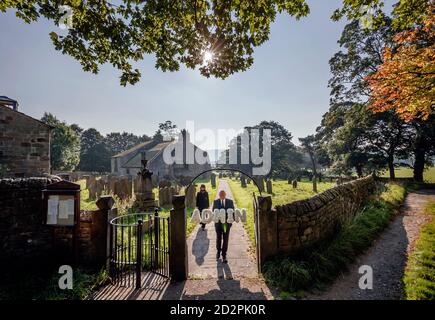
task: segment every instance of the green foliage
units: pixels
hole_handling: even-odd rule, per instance
[[[416,242],[414,252],[410,255],[404,279],[406,298],[409,300],[435,300],[435,217],[435,202],[430,202],[427,206],[426,213],[431,216],[431,221],[422,227],[419,238]]]
[[[264,267],[264,275],[267,281],[283,290],[290,292],[298,291],[303,289],[320,288],[325,284],[335,279],[338,274],[346,269],[356,258],[361,253],[370,246],[379,233],[387,226],[405,197],[406,191],[403,186],[390,184],[377,200],[369,201],[360,214],[352,221],[342,227],[338,234],[329,242],[323,243],[316,248],[301,253],[297,256],[293,257],[285,256],[280,256],[266,263]]]
[[[109,152],[111,156],[115,155],[131,148],[139,144],[150,140],[150,137],[146,136],[147,135],[138,136],[131,133],[123,132],[121,133],[117,132],[113,132],[108,134],[104,137],[104,141]]]
[[[81,137],[81,148],[80,157],[79,170],[86,171],[106,172],[110,171],[110,158],[111,154],[107,147],[103,136],[94,128],[90,128],[82,132]]]
[[[385,0],[343,0],[343,4],[342,8],[337,9],[332,16],[332,20],[338,20],[346,16],[350,20],[358,19],[367,14],[367,8],[371,9],[374,15],[374,22],[375,26],[382,25],[385,14],[383,10],[385,4]],[[393,22],[395,29],[404,29],[409,28],[421,22],[427,14],[427,10],[430,0],[400,0],[395,3],[393,14],[394,17]]]
[[[73,289],[69,290],[61,290],[58,283],[59,279],[59,274],[55,273],[49,281],[45,288],[41,291],[35,297],[36,300],[82,300],[87,298],[95,289],[97,287],[103,284],[106,280],[108,276],[106,271],[101,271],[96,273],[90,272],[83,270],[79,269],[74,271],[73,276]]]
[[[41,121],[45,122],[53,127],[51,139],[51,162],[53,170],[60,170],[71,171],[75,169],[80,159],[80,138],[73,129],[64,122],[59,121],[55,116],[50,113],[44,113]]]
[[[182,63],[189,68],[199,68],[200,73],[207,77],[214,76],[220,78],[225,78],[236,72],[247,70],[253,63],[253,50],[268,40],[271,25],[279,13],[287,13],[297,19],[305,16],[310,12],[305,0],[239,1],[212,1],[208,0],[180,1],[163,0],[159,1],[133,1],[121,0],[117,6],[105,0],[89,0],[85,1],[66,1],[61,4],[70,6],[73,10],[73,28],[65,35],[52,32],[50,36],[55,48],[64,54],[68,54],[81,63],[85,71],[97,73],[101,65],[109,63],[121,71],[121,85],[133,84],[140,80],[140,70],[134,68],[132,63],[143,59],[146,54],[155,56],[157,68],[163,71],[177,71]],[[53,0],[9,1],[1,0],[0,10],[15,9],[18,17],[29,23],[44,17],[59,26],[63,14],[59,9],[59,2]],[[211,61],[204,63],[204,54],[207,50],[214,55]]]

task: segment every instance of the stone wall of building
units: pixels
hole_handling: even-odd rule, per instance
[[[370,176],[343,184],[335,187],[306,200],[293,202],[289,204],[276,207],[276,222],[278,253],[294,254],[300,250],[315,245],[331,236],[338,230],[342,224],[353,219],[363,203],[372,195],[376,186],[374,177]]]
[[[4,106],[0,106],[0,152],[1,176],[6,177],[27,177],[50,172],[50,127],[45,124],[22,113],[15,111],[10,108]]]

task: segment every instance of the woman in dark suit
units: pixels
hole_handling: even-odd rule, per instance
[[[208,209],[210,205],[209,200],[209,196],[207,190],[206,192],[206,187],[203,183],[200,187],[200,191],[197,193],[196,200],[196,206],[199,211],[202,212],[202,210],[207,209]],[[201,227],[203,231],[205,228],[205,224],[203,223],[201,223]]]

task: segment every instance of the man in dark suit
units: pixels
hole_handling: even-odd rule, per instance
[[[225,223],[220,223],[222,222],[215,223],[215,229],[217,236],[216,246],[217,252],[216,259],[218,260],[222,254],[223,263],[227,263],[227,254],[229,238],[230,231],[232,224],[226,222],[228,217],[228,213],[226,213]],[[233,200],[226,198],[226,193],[223,189],[219,193],[219,198],[214,201],[212,210],[219,209],[223,209],[227,210],[230,209],[234,209],[234,204]]]

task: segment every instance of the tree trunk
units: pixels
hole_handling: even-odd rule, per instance
[[[415,181],[419,182],[423,182],[424,178],[423,177],[424,168],[425,164],[425,150],[421,148],[417,148],[414,152],[415,161],[414,164],[413,177]]]
[[[363,167],[362,165],[359,165],[355,166],[356,171],[359,178],[361,178],[363,175],[363,170],[362,172]]]
[[[393,156],[389,156],[388,159],[388,165],[390,177],[390,179],[395,179],[394,161],[394,157]]]

